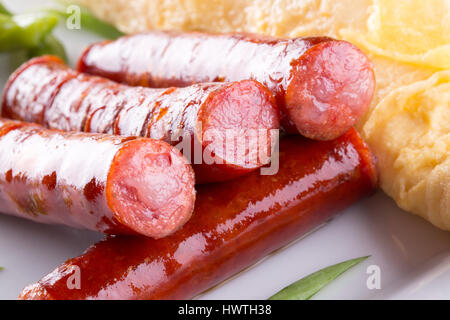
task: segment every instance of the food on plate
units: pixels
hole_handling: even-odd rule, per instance
[[[266,255],[307,233],[362,197],[372,193],[377,185],[377,175],[372,154],[355,130],[351,129],[336,140],[323,142],[309,140],[299,136],[284,137],[280,142],[280,168],[275,176],[262,176],[258,171],[228,182],[199,186],[193,217],[179,231],[168,237],[156,240],[142,237],[120,236],[110,237],[94,245],[81,256],[69,260],[35,284],[28,286],[20,295],[20,299],[187,299],[193,297],[254,263]],[[67,285],[76,269],[80,276],[79,289],[71,290]]]
[[[440,228],[450,230],[450,70],[435,73],[432,77],[395,90],[382,100],[373,111],[371,116],[364,126],[363,133],[373,150],[377,155],[379,165],[390,179],[381,180],[381,185],[388,195],[392,196],[402,208],[409,211],[416,212]]]
[[[331,140],[341,135],[357,122],[367,109],[373,96],[375,81],[371,63],[361,51],[350,43],[324,37],[308,38],[280,39],[251,34],[218,34],[162,32],[149,32],[120,38],[114,41],[94,44],[87,49],[80,59],[78,66],[79,71],[95,74],[132,85],[138,85],[154,87],[185,86],[200,82],[223,81],[237,81],[247,79],[257,80],[269,88],[274,94],[282,113],[282,125],[290,133],[298,132],[307,137],[319,140]]]
[[[261,167],[269,162],[272,148],[276,142],[274,138],[279,127],[279,111],[275,104],[273,96],[264,86],[253,80],[225,83],[204,83],[181,88],[154,89],[122,85],[103,78],[83,74],[69,68],[58,58],[51,56],[44,56],[30,61],[21,66],[10,78],[4,91],[2,113],[4,117],[39,123],[49,128],[55,129],[140,136],[163,140],[171,144],[184,143],[183,152],[194,166],[198,183],[226,180],[240,176]]]
[[[277,36],[293,37],[317,35],[325,35],[355,42],[365,48],[370,53],[411,64],[441,68],[450,68],[449,54],[450,32],[450,25],[448,17],[449,7],[449,0],[435,0],[431,3],[423,0],[394,1],[388,0],[253,0],[218,0],[206,2],[202,0],[179,0],[175,1],[155,0],[100,0],[96,1],[84,0],[76,0],[91,10],[99,17],[114,24],[123,32],[131,34],[154,30],[172,30],[222,32],[249,32]]]
[[[36,124],[0,119],[0,212],[13,215],[43,223],[55,223],[113,234],[141,234],[156,238],[164,237],[178,230],[191,216],[195,202],[194,175],[192,168],[178,150],[162,141],[142,138],[58,131],[46,129]]]
[[[322,35],[352,42],[361,48],[373,62],[377,81],[374,98],[369,110],[357,126],[364,138],[369,138],[369,145],[374,147],[374,154],[380,158],[389,157],[389,163],[405,163],[403,158],[396,159],[400,154],[399,150],[407,150],[407,146],[397,141],[391,147],[391,141],[377,134],[384,135],[387,128],[403,127],[402,138],[411,141],[424,131],[423,124],[416,127],[414,121],[404,121],[405,117],[428,122],[430,128],[439,127],[442,123],[439,116],[421,119],[421,109],[429,109],[431,113],[439,115],[450,91],[441,85],[439,90],[428,90],[427,94],[411,95],[407,101],[401,99],[399,107],[391,96],[387,102],[382,102],[393,90],[400,89],[394,95],[413,90],[408,86],[417,83],[417,88],[433,81],[443,75],[433,76],[437,72],[450,69],[450,20],[448,14],[450,7],[449,0],[424,1],[420,0],[399,1],[383,0],[264,0],[219,0],[207,2],[201,0],[155,1],[142,0],[124,1],[119,0],[97,1],[78,0],[100,17],[109,21],[126,33],[144,32],[150,30],[169,30],[223,32],[251,32],[283,37],[295,37]],[[440,149],[439,154],[433,161],[421,160],[428,167],[423,170],[413,170],[420,164],[413,164],[411,169],[395,169],[403,172],[393,174],[393,167],[380,160],[378,167],[382,189],[397,201],[400,207],[423,217],[444,230],[450,230],[450,212],[448,190],[448,171],[445,167],[449,160],[450,151],[447,143],[446,149]],[[429,146],[422,141],[410,147],[418,153],[429,154]],[[402,116],[379,119],[379,112],[387,115],[388,104],[394,108],[394,113],[402,112]],[[434,139],[442,144],[448,137],[448,131],[436,129]],[[432,177],[424,179],[424,172],[433,172]],[[371,130],[362,130],[366,122],[370,123]],[[365,132],[370,132],[370,137],[365,137]],[[376,108],[381,102],[383,107]],[[423,107],[417,108],[419,102]],[[370,121],[373,114],[376,118]]]

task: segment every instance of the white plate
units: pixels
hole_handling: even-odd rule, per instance
[[[283,287],[300,278],[323,267],[348,259],[367,255],[371,257],[339,278],[314,297],[316,299],[368,299],[373,298],[394,299],[450,299],[450,233],[438,230],[423,220],[400,210],[393,201],[379,191],[375,196],[364,200],[346,210],[339,216],[318,230],[290,246],[270,256],[257,265],[202,295],[200,299],[265,299]],[[67,259],[80,254],[91,244],[102,238],[101,234],[56,226],[43,225],[0,214],[0,265],[6,268],[0,272],[0,299],[15,299],[24,286],[37,281]],[[60,28],[57,32],[58,37],[63,40],[69,56],[70,62],[74,63],[86,45],[100,39],[92,35]],[[41,6],[48,1],[16,0],[8,0],[4,3],[15,11],[20,12]],[[369,289],[367,284],[369,266],[376,266],[380,269],[381,289]],[[6,57],[0,55],[0,83],[3,85],[10,66]]]

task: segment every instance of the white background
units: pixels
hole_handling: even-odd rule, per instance
[[[361,256],[372,255],[369,259],[346,273],[316,295],[314,299],[422,298],[429,299],[450,299],[450,233],[438,230],[420,218],[410,215],[397,208],[394,202],[379,191],[375,196],[361,201],[315,232],[290,246],[273,254],[260,263],[199,297],[205,299],[265,299],[292,282],[319,269],[344,260]],[[6,268],[0,272],[0,299],[15,299],[24,286],[37,281],[67,259],[80,254],[92,243],[102,238],[101,234],[56,226],[41,225],[9,216],[0,215],[0,265]],[[84,47],[90,43],[101,39],[79,31],[69,31],[61,27],[56,33],[65,45],[71,64],[74,64]],[[381,290],[369,290],[366,285],[367,276],[366,270],[369,265],[378,265],[381,270]],[[48,1],[7,0],[3,2],[15,12],[22,12],[37,7]],[[11,69],[8,56],[0,55],[0,83],[2,87]]]

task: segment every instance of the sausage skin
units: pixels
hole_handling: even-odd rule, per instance
[[[48,128],[72,131],[80,131],[155,138],[175,145],[183,141],[181,148],[194,166],[198,183],[222,181],[235,178],[258,168],[268,163],[273,142],[271,138],[272,129],[279,130],[279,112],[271,92],[256,81],[248,80],[230,83],[220,83],[198,84],[183,88],[154,89],[122,85],[103,78],[79,73],[69,68],[58,57],[44,56],[30,61],[22,66],[10,77],[4,93],[2,113],[4,117],[41,124]],[[246,140],[241,144],[245,149],[241,151],[232,144],[237,138]],[[196,145],[202,146],[200,152],[195,149]],[[42,76],[39,80],[36,75]]]
[[[372,154],[355,130],[351,130],[336,140],[324,142],[308,140],[299,136],[284,137],[280,143],[279,172],[273,176],[263,176],[256,172],[232,181],[206,186],[199,186],[197,199],[192,219],[181,229],[167,238],[156,240],[127,236],[110,237],[94,245],[79,257],[67,261],[37,283],[26,287],[18,298],[25,299],[190,299],[256,262],[268,254],[292,241],[321,224],[362,197],[372,193],[378,181]],[[66,287],[76,265],[80,269],[81,281],[79,290],[71,290]],[[107,269],[100,267],[106,264],[110,265]]]
[[[357,122],[367,109],[374,93],[375,79],[372,64],[362,51],[350,43],[325,37],[284,39],[273,38],[252,34],[220,34],[163,32],[155,31],[141,34],[126,36],[114,41],[107,41],[91,45],[85,50],[78,63],[79,71],[102,76],[127,84],[155,87],[184,86],[199,82],[222,81],[237,81],[245,79],[254,79],[266,86],[273,92],[284,115],[281,123],[287,132],[292,133],[298,132],[307,137],[319,140],[331,140],[341,135]]]
[[[192,168],[178,150],[162,141],[142,138],[58,131],[46,129],[36,124],[0,119],[0,212],[17,216],[43,223],[53,223],[94,230],[110,234],[139,234],[156,238],[164,237],[176,231],[191,217],[195,201],[194,176]]]

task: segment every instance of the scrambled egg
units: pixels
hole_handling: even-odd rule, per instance
[[[374,62],[377,81],[376,93],[371,108],[357,127],[377,155],[382,189],[395,200],[400,207],[423,217],[442,229],[450,230],[450,137],[450,0],[264,0],[101,0],[97,1],[79,0],[100,17],[114,23],[124,32],[131,33],[154,29],[200,30],[215,32],[245,31],[287,37],[325,35],[350,41],[361,47]]]

